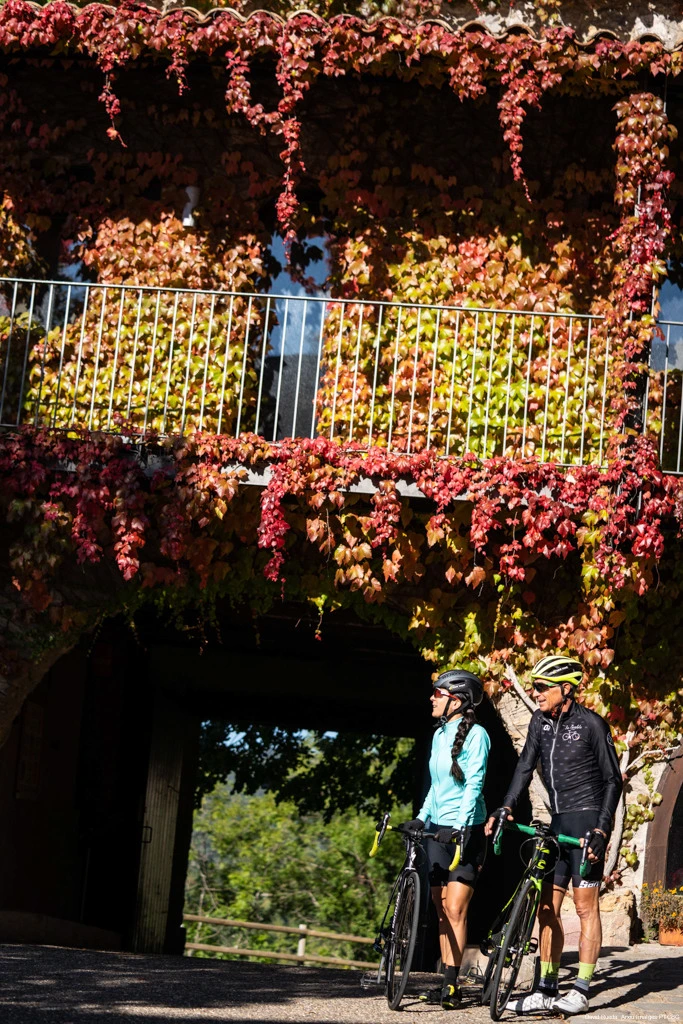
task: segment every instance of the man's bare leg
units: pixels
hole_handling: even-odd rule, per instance
[[[509,1007],[519,1013],[532,1013],[549,1009],[557,995],[557,985],[560,958],[564,942],[564,934],[561,918],[561,909],[566,890],[546,882],[542,888],[538,914],[539,920],[539,945],[541,965],[541,979],[537,990],[529,995],[514,1001]]]
[[[602,939],[602,932],[599,908],[599,884],[573,888],[573,897],[580,924],[579,957],[579,972],[571,990],[555,1002],[553,1008],[570,1015],[583,1012],[589,1009],[588,1001],[589,987],[600,951]]]

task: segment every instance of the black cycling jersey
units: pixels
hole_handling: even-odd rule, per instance
[[[568,710],[561,712],[556,718],[537,709],[532,716],[525,744],[503,804],[512,808],[527,785],[540,757],[542,776],[550,797],[551,810],[553,814],[586,810],[596,810],[595,826],[609,835],[612,827],[612,821],[622,790],[622,778],[610,729],[600,716],[572,700]]]

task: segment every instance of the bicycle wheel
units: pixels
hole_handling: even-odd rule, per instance
[[[487,1005],[490,999],[493,981],[500,951],[500,945],[496,945],[489,954],[488,960],[483,980],[480,999],[481,1005]]]
[[[508,921],[503,930],[503,937],[498,956],[490,997],[490,1015],[495,1022],[500,1020],[516,983],[523,957],[529,943],[538,904],[539,894],[531,880],[527,879],[514,902]]]
[[[392,919],[391,934],[388,943],[386,965],[386,995],[389,1009],[397,1010],[405,990],[413,958],[419,923],[420,901],[420,881],[416,871],[408,870],[405,874],[399,889]]]

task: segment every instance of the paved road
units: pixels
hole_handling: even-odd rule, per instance
[[[389,1011],[383,998],[360,988],[360,972],[292,966],[273,966],[246,962],[95,952],[52,947],[0,945],[0,1023],[7,1024],[210,1024],[214,1022],[300,1022],[304,1024],[393,1024],[413,1020],[418,1024],[439,1024],[455,1016],[408,997],[400,1016]],[[683,1024],[683,949],[647,944],[603,956],[594,984],[591,1011],[582,1020],[643,1022],[647,1024]],[[483,1024],[490,1019],[487,1010],[477,1005],[473,994],[458,1013],[462,1024]],[[568,954],[561,973],[561,987],[568,983],[576,970],[576,954]],[[520,1019],[506,1013],[505,1020]]]

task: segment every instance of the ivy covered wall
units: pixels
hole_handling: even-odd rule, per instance
[[[506,687],[506,664],[523,673],[544,650],[564,647],[586,663],[585,701],[613,723],[621,751],[668,747],[681,729],[680,526],[683,510],[677,478],[661,475],[654,440],[640,437],[639,411],[652,328],[652,291],[679,253],[676,120],[682,56],[654,41],[628,44],[604,37],[580,46],[571,30],[549,24],[537,40],[522,34],[496,38],[478,27],[456,32],[407,12],[401,21],[296,16],[284,23],[263,13],[244,20],[225,10],[202,22],[185,10],[166,15],[139,5],[70,7],[58,1],[41,8],[11,0],[0,9],[1,269],[8,277],[74,272],[104,282],[244,290],[266,288],[273,274],[269,243],[277,229],[295,254],[300,240],[325,233],[329,238],[331,291],[334,296],[597,313],[604,317],[590,357],[613,353],[608,409],[611,443],[607,468],[580,466],[567,471],[540,461],[537,445],[443,461],[417,443],[412,454],[387,456],[381,429],[368,455],[318,438],[272,447],[258,437],[193,437],[137,446],[116,438],[27,431],[2,436],[0,459],[6,550],[7,615],[29,640],[5,646],[6,679],[20,678],[18,665],[69,639],[110,611],[152,601],[172,614],[211,623],[219,596],[267,608],[282,598],[312,602],[323,620],[342,604],[405,635],[433,665],[464,664],[484,673],[492,697]],[[93,363],[96,332],[86,329],[85,340],[37,337],[28,372],[76,393],[78,362]],[[334,322],[325,350],[318,413],[324,430],[332,398],[340,415],[366,409],[367,375],[338,379],[332,368],[339,335],[350,345],[351,330]],[[447,337],[418,369],[412,362],[414,322],[395,363],[382,368],[384,388],[405,397],[406,382],[452,365],[457,355]],[[556,404],[577,385],[562,375],[562,338],[554,354],[533,339],[524,373]],[[106,389],[108,367],[136,338],[127,312],[122,312],[123,351],[115,354],[116,332],[107,325],[98,350]],[[180,223],[187,184],[202,187],[194,229]],[[74,590],[75,577],[99,572],[95,602]],[[497,408],[508,384],[494,364],[486,370]],[[354,343],[366,368],[372,359],[373,323]],[[265,491],[246,485],[246,471],[272,467]],[[416,482],[426,499],[413,505],[399,493],[399,481]],[[649,399],[655,414],[663,399],[663,380],[652,376]],[[239,299],[232,312],[245,345],[247,304]],[[195,396],[200,396],[205,336],[199,331]],[[437,375],[437,404],[446,416],[450,396]],[[348,488],[368,478],[374,489],[364,498]],[[0,312],[0,344],[9,332],[7,307]],[[235,365],[250,355],[238,346]]]

